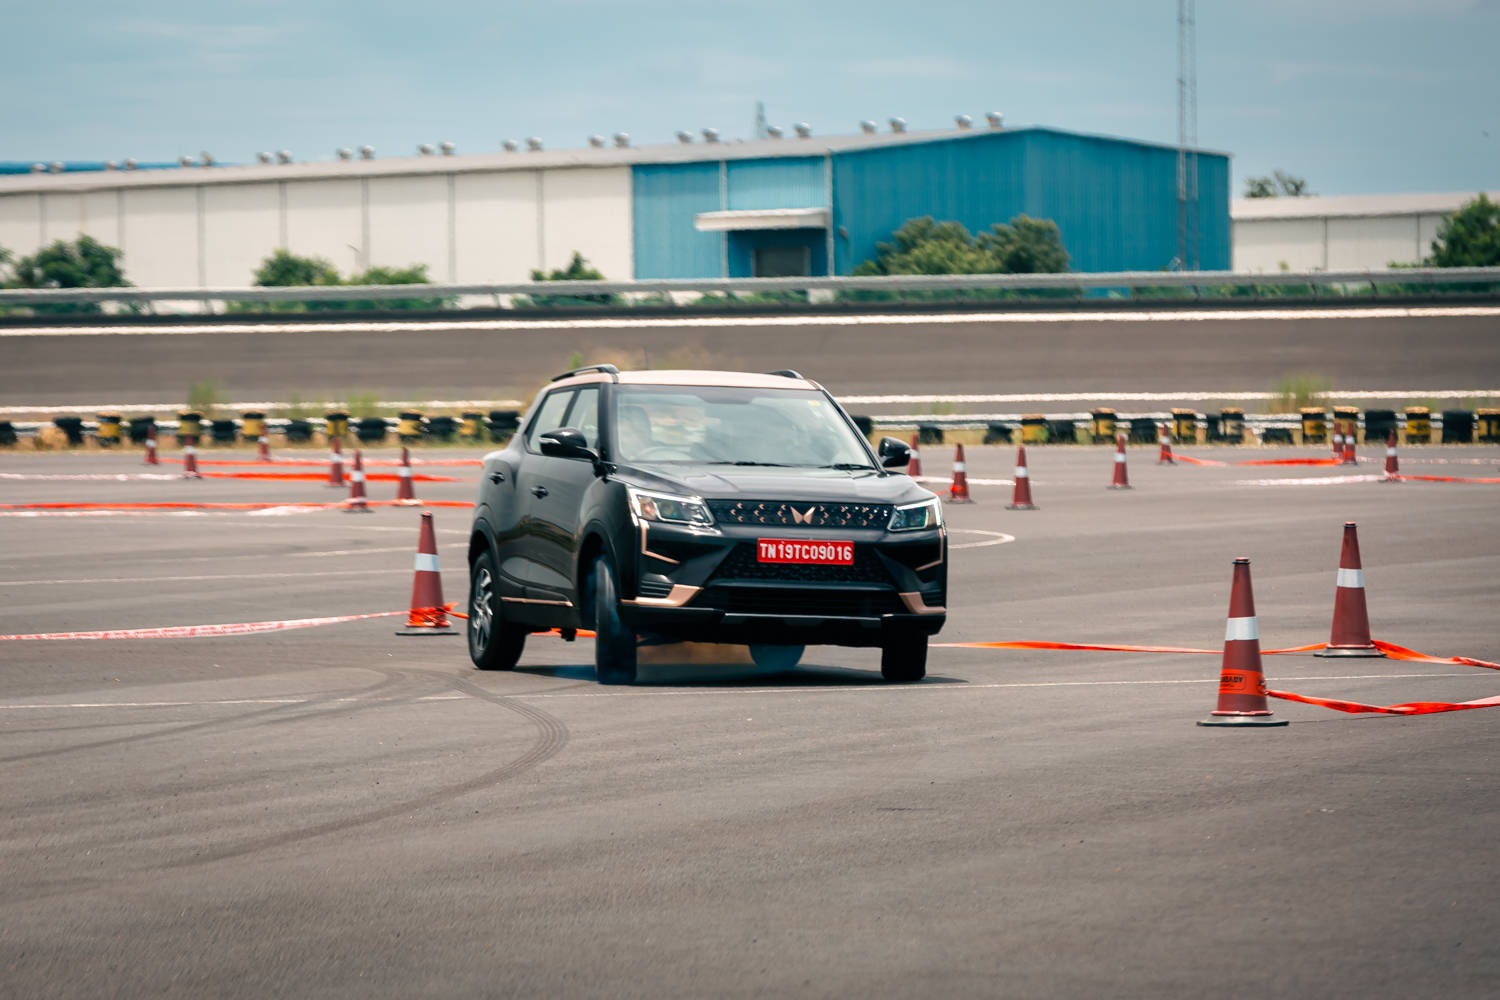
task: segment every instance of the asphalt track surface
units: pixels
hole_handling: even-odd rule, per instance
[[[547,378],[567,368],[572,355],[629,367],[771,370],[791,367],[825,383],[835,394],[1097,392],[1096,404],[1110,405],[1112,392],[1183,392],[1182,401],[1237,401],[1236,392],[1273,390],[1278,380],[1295,373],[1321,374],[1335,387],[1394,390],[1475,389],[1500,385],[1500,316],[1368,318],[1309,314],[1306,318],[1135,322],[1120,319],[1001,322],[959,316],[920,318],[920,322],[743,326],[698,325],[606,328],[467,331],[438,327],[420,332],[215,333],[77,336],[13,336],[0,327],[5,363],[0,369],[0,403],[45,406],[182,400],[195,382],[214,380],[224,400],[345,400],[353,392],[385,399],[528,399]],[[865,407],[867,412],[907,412],[901,407]]]
[[[933,648],[925,683],[883,684],[873,651],[814,647],[798,670],[772,674],[738,663],[652,665],[634,688],[597,687],[588,642],[533,637],[518,671],[482,674],[468,666],[461,637],[398,638],[384,618],[274,634],[170,640],[0,641],[0,743],[6,802],[0,817],[0,995],[17,997],[722,996],[1493,996],[1499,964],[1496,852],[1500,708],[1417,717],[1355,716],[1273,700],[1285,729],[1224,732],[1194,725],[1215,706],[1218,656]],[[1327,639],[1342,521],[1357,519],[1375,637],[1434,654],[1500,660],[1495,620],[1498,485],[1353,482],[1301,485],[1342,469],[1156,466],[1151,451],[1131,452],[1132,492],[1106,491],[1113,463],[1107,448],[1034,448],[1029,460],[1039,512],[1007,512],[1008,486],[975,485],[976,504],[948,508],[954,544],[948,641],[1029,640],[1220,647],[1233,557],[1250,556],[1264,649]],[[408,596],[418,513],[386,507],[375,513],[0,516],[0,634],[296,619],[403,609]],[[1500,694],[1500,673],[1473,667],[1268,655],[1271,687],[1377,704],[1471,700]],[[3,479],[3,501],[325,501],[340,494],[315,482]],[[138,454],[0,455],[7,477],[143,472]],[[1495,477],[1500,448],[1406,448],[1405,472]],[[446,596],[463,597],[465,511],[436,509]],[[969,449],[972,480],[1009,478],[1011,449]],[[473,484],[423,486],[426,499],[470,499]],[[947,475],[947,455],[927,448],[928,473]],[[1190,452],[1233,460],[1235,449]]]

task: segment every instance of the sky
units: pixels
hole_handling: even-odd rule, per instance
[[[419,143],[455,142],[459,152],[497,152],[503,139],[539,136],[549,149],[586,147],[588,135],[628,131],[636,145],[672,142],[675,130],[714,127],[727,139],[752,137],[756,102],[763,101],[770,124],[809,123],[816,134],[853,134],[860,120],[904,117],[912,129],[952,127],[953,115],[1001,111],[1009,125],[1035,124],[1171,143],[1177,139],[1177,0],[1014,2],[1007,0],[697,0],[435,0],[398,4],[305,0],[137,0],[127,3],[76,0],[67,4],[8,4],[0,16],[0,91],[9,96],[0,115],[0,160],[170,160],[208,150],[221,162],[252,162],[258,151],[290,150],[298,160],[332,160],[338,147],[375,146],[378,156],[413,155]],[[1242,194],[1246,178],[1280,169],[1304,178],[1318,195],[1500,189],[1500,0],[1202,0],[1197,5],[1199,146],[1233,154],[1234,193]]]

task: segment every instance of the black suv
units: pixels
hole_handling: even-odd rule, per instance
[[[518,663],[528,633],[558,628],[570,640],[580,628],[596,630],[596,677],[605,684],[634,682],[639,641],[702,641],[747,644],[758,665],[794,667],[807,643],[880,647],[882,676],[891,681],[923,679],[928,640],[945,622],[947,536],[940,499],[903,474],[886,471],[907,466],[910,450],[899,440],[884,438],[877,454],[837,402],[821,386],[791,371],[756,374],[704,371],[626,371],[600,364],[559,375],[539,394],[508,447],[486,455],[469,547],[468,641],[471,659],[482,669],[510,669]]]

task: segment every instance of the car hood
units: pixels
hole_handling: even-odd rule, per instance
[[[663,465],[620,466],[618,470],[619,479],[644,488],[698,496],[707,499],[739,499],[882,503],[903,503],[916,502],[934,495],[904,474],[880,474],[874,471],[765,467],[740,467],[717,465]]]

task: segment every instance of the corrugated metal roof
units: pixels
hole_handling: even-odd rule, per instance
[[[1256,198],[1239,198],[1231,201],[1231,216],[1234,221],[1338,217],[1362,217],[1425,214],[1445,214],[1453,212],[1477,196],[1477,192],[1444,193]],[[1500,191],[1490,191],[1486,193],[1491,201],[1500,201]]]
[[[913,132],[840,135],[742,141],[679,143],[637,147],[615,147],[445,155],[423,155],[365,160],[345,160],[143,170],[0,176],[0,194],[236,183],[407,175],[424,175],[552,168],[625,166],[830,155],[848,151],[965,140],[1003,132],[1041,131],[1158,148],[1175,149],[1167,144],[1030,125],[996,130],[987,128],[930,130]]]

